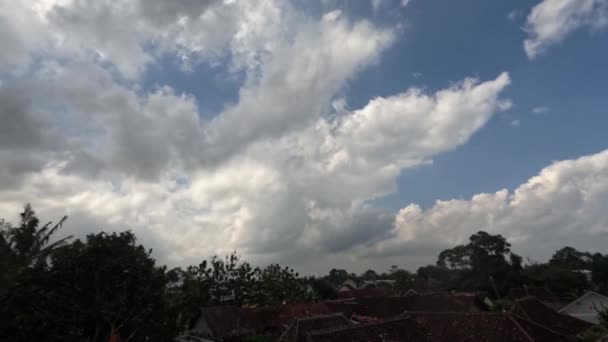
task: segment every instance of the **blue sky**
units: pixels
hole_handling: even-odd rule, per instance
[[[5,127],[0,130],[0,163],[8,166],[0,171],[0,217],[13,218],[23,204],[30,201],[42,217],[71,216],[66,231],[80,237],[99,229],[120,230],[128,226],[167,264],[184,265],[208,256],[236,250],[256,263],[283,261],[311,273],[323,272],[327,263],[354,270],[396,264],[411,268],[433,262],[439,250],[462,242],[479,228],[507,236],[518,253],[541,260],[566,243],[585,250],[598,250],[608,243],[608,216],[599,204],[608,200],[608,125],[606,87],[608,76],[608,0],[548,0],[495,2],[476,0],[347,1],[323,0],[318,2],[279,0],[226,1],[100,0],[35,0],[13,7],[0,5],[0,36],[7,46],[0,54],[0,115]]]

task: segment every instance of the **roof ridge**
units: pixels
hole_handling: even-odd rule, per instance
[[[514,318],[518,318],[523,320],[535,326],[548,331],[552,333],[560,336],[565,338],[569,337],[565,335],[548,327],[538,323],[530,319],[525,318],[513,313],[507,313],[511,316],[512,320]]]
[[[330,328],[317,330],[308,332],[309,335],[314,335],[331,332],[335,332],[354,329],[365,328],[371,326],[398,321],[414,319],[410,316],[406,317],[398,317],[385,320],[371,322],[367,322],[354,325],[349,325]]]
[[[524,335],[525,336],[527,337],[530,342],[535,342],[535,341],[525,330],[511,315],[508,315],[508,317],[519,329]]]

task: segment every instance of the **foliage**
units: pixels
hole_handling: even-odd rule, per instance
[[[439,280],[444,287],[451,289],[484,290],[497,296],[504,295],[509,287],[521,285],[522,258],[515,254],[511,253],[510,245],[502,235],[492,235],[484,231],[480,231],[470,237],[468,244],[444,250],[438,256],[436,267],[428,266],[418,269],[418,275],[427,279],[430,277]]]
[[[391,268],[389,276],[391,279],[395,280],[394,290],[398,293],[404,292],[412,288],[414,281],[414,276],[408,271],[404,269],[400,269],[395,267],[396,268]]]
[[[151,250],[146,251],[142,245],[137,245],[135,235],[129,231],[110,234],[102,233],[88,235],[85,242],[78,240],[57,250],[51,257],[51,283],[56,289],[55,294],[61,298],[61,308],[67,318],[59,323],[68,331],[73,331],[91,341],[107,340],[110,334],[117,332],[122,336],[133,336],[132,341],[162,340],[162,334],[158,328],[163,325],[172,326],[171,322],[158,319],[166,309],[164,295],[166,286],[165,267],[156,267],[154,259],[150,256]]]
[[[582,333],[577,336],[576,340],[580,342],[594,342],[605,341],[605,339],[608,335],[608,328],[600,325],[596,325]]]
[[[313,292],[313,300],[332,300],[338,298],[337,290],[335,288],[327,279],[323,278],[319,278],[311,277],[308,282],[312,288]]]
[[[39,228],[39,221],[29,203],[20,215],[21,219],[17,228],[2,220],[0,224],[0,264],[1,268],[0,277],[0,339],[8,341],[31,340],[43,338],[53,331],[48,319],[54,316],[52,310],[55,299],[46,285],[49,279],[48,258],[56,249],[66,243],[72,237],[66,237],[50,243],[52,237],[62,225],[67,217],[63,217],[58,223],[53,226],[51,221]],[[23,308],[28,308],[29,312],[25,312]]]
[[[329,275],[325,278],[330,282],[335,286],[339,286],[340,285],[349,278],[349,275],[347,271],[342,269],[334,269],[330,270]]]
[[[563,247],[563,248],[555,252],[551,259],[549,260],[549,264],[563,269],[574,270],[587,270],[591,269],[592,257],[590,253],[586,252],[581,252],[572,247]]]
[[[373,270],[370,269],[366,271],[360,276],[365,280],[375,280],[379,278],[377,273]]]

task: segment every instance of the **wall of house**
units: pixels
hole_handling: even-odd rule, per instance
[[[567,314],[572,316],[595,324],[599,323],[598,315],[596,308],[600,309],[604,308],[608,308],[608,298],[595,293],[590,293],[576,300],[567,306],[563,308],[560,312]]]

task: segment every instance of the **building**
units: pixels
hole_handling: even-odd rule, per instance
[[[608,309],[608,297],[592,291],[590,291],[568,304],[559,310],[559,312],[594,324],[599,324],[598,310]]]
[[[543,303],[535,297],[527,297],[515,301],[511,312],[526,319],[566,336],[573,338],[591,328],[593,324],[565,314],[560,313]]]
[[[408,316],[378,322],[374,322],[323,330],[310,332],[308,342],[330,342],[339,341],[362,342],[406,341],[409,342],[435,342],[430,337],[430,333],[424,328],[417,324],[415,320]]]
[[[279,339],[279,342],[306,342],[308,338],[308,333],[315,331],[323,330],[342,327],[347,327],[353,324],[346,317],[340,313],[336,313],[334,314],[298,318],[294,319],[287,330],[283,333]]]

